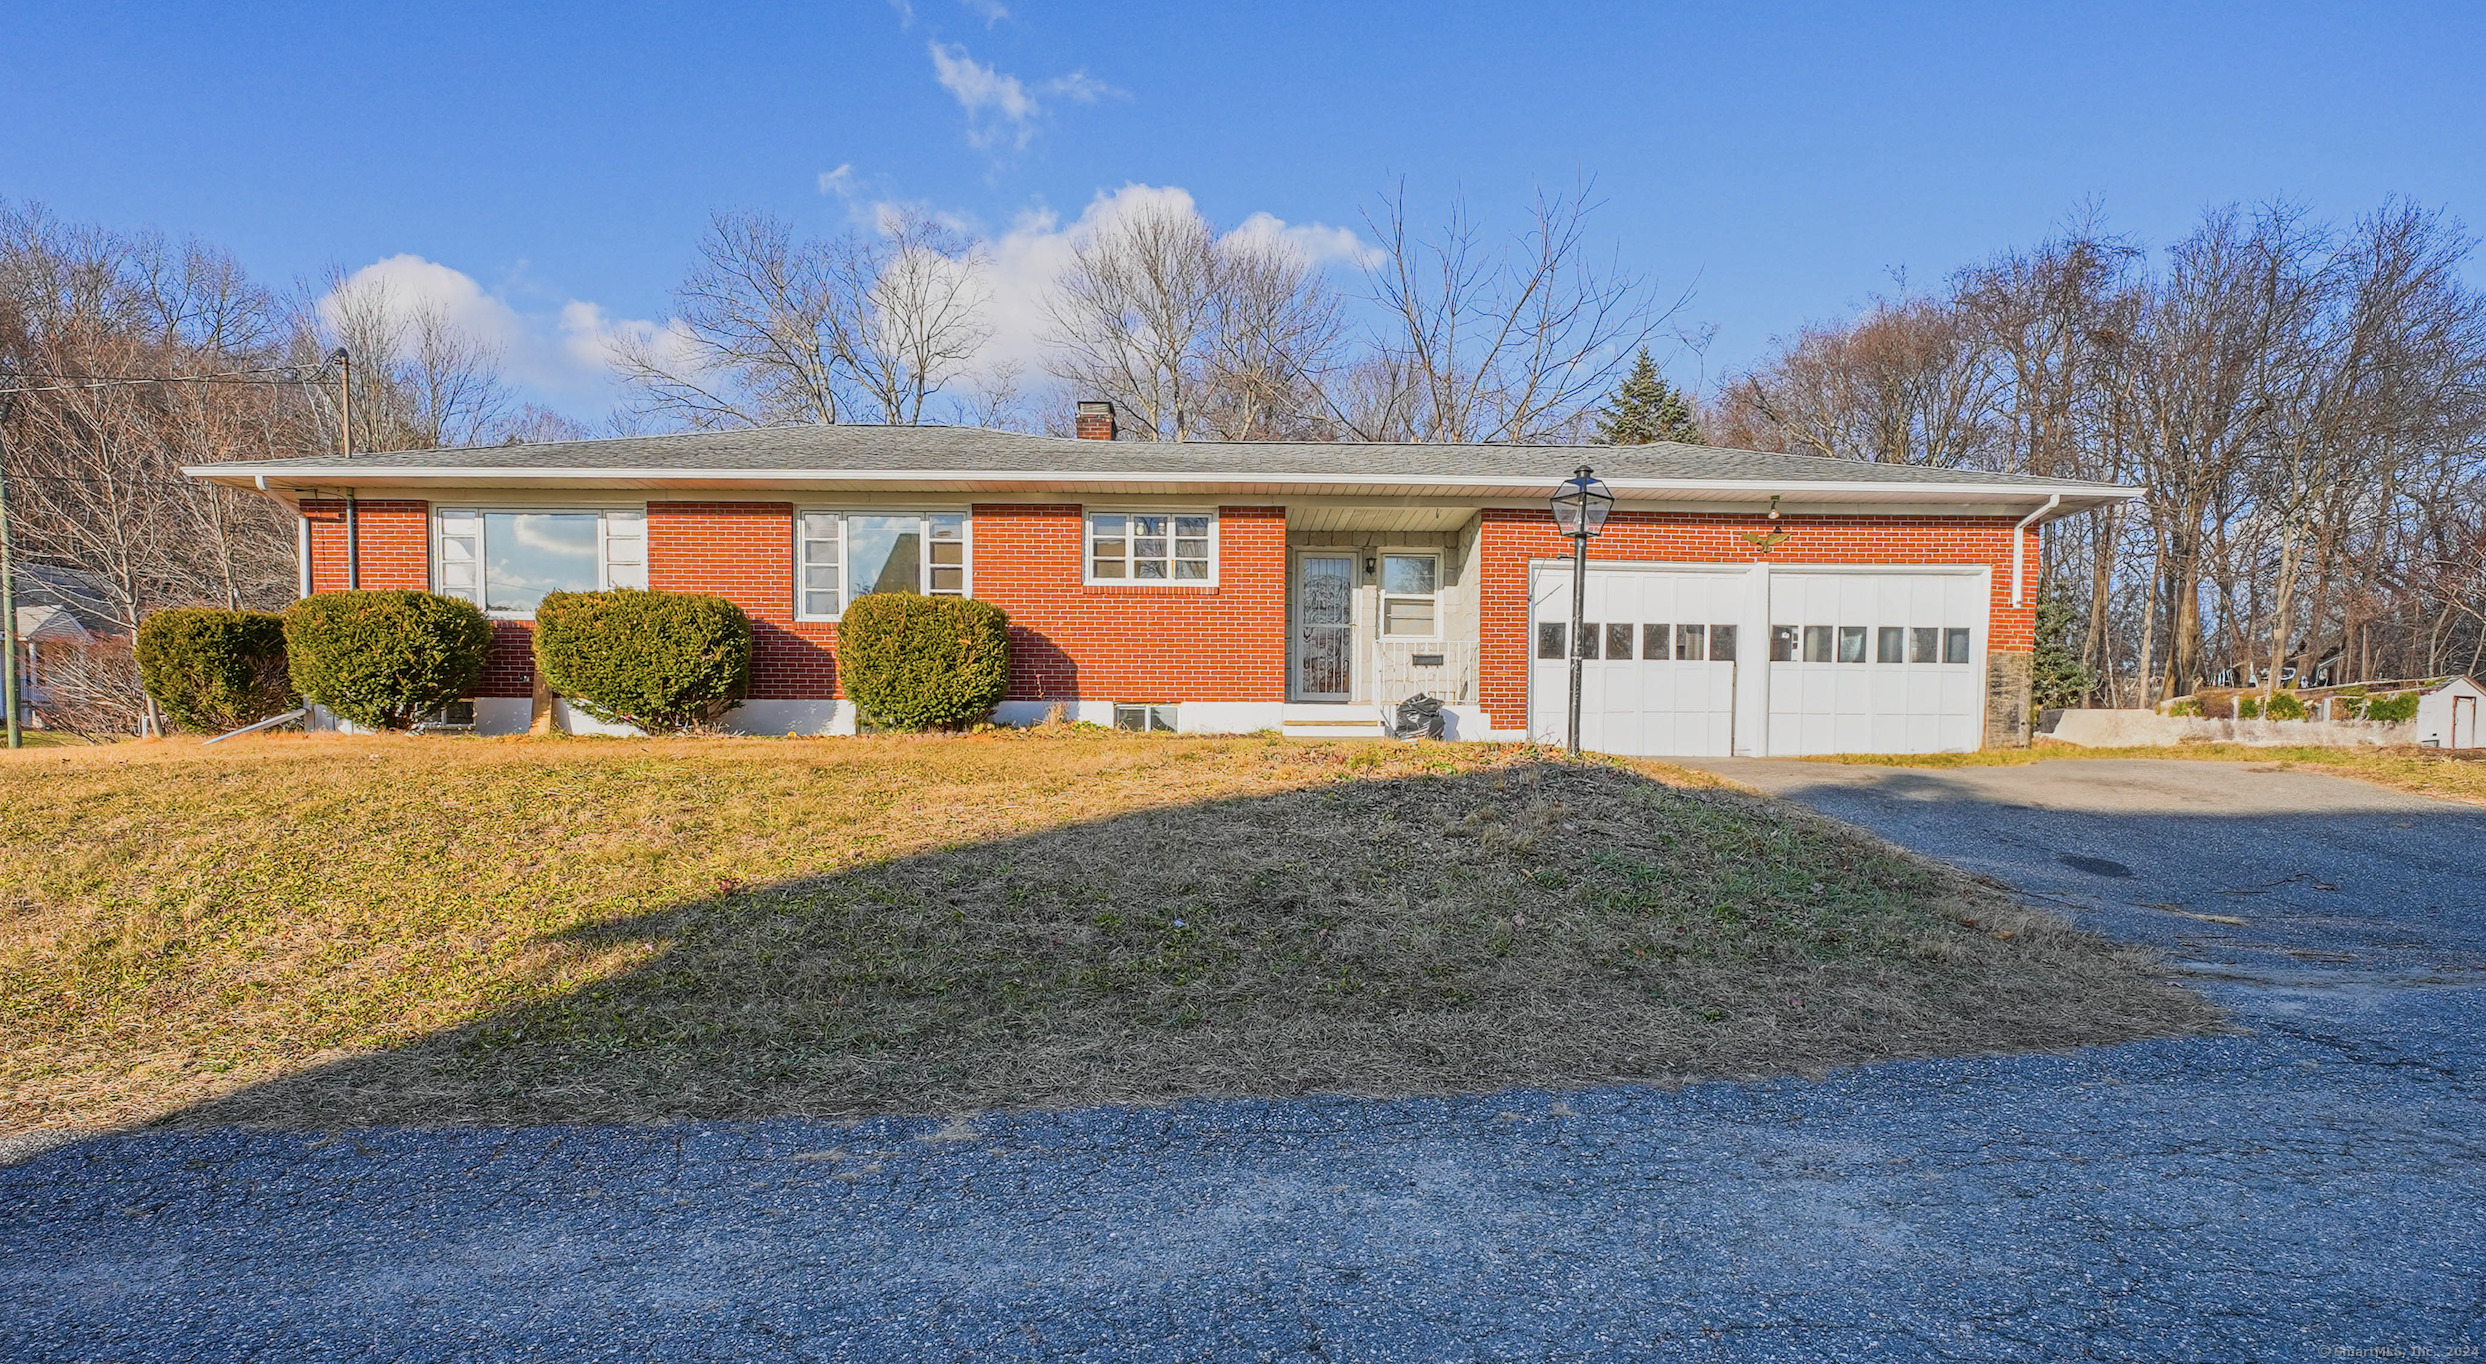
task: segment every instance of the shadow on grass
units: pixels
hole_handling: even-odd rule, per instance
[[[2155,977],[2149,958],[2015,906],[1993,891],[1781,804],[1723,791],[1685,791],[1606,764],[1537,763],[1454,775],[1330,783],[1280,794],[1150,810],[798,880],[743,888],[572,934],[582,948],[644,942],[655,949],[638,968],[501,1011],[415,1043],[269,1080],[174,1115],[171,1123],[302,1126],[827,1116],[1327,1092],[1380,1095],[1807,1071],[1892,1057],[2053,1048],[2211,1029],[2215,1010]]]

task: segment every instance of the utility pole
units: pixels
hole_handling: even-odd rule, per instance
[[[351,425],[351,359],[347,349],[339,346],[330,357],[339,363],[341,376],[340,397],[341,420],[340,427],[340,448],[342,456],[350,458],[353,448]],[[347,576],[347,586],[350,591],[359,588],[359,557],[357,508],[354,490],[349,486],[345,501]]]
[[[17,749],[23,746],[21,727],[18,660],[19,642],[14,591],[13,558],[7,509],[5,468],[0,466],[0,641],[6,652],[0,654],[0,702],[6,709],[6,748]]]

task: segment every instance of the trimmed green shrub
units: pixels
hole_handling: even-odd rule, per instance
[[[471,602],[414,590],[357,590],[318,594],[295,603],[285,614],[284,632],[294,688],[304,697],[365,728],[404,729],[451,702],[470,695],[484,668],[492,628],[481,611]]]
[[[856,704],[861,718],[876,726],[899,729],[962,728],[984,719],[1006,694],[1010,676],[1006,615],[997,606],[962,598],[872,592],[849,604],[838,626],[837,653],[843,690]]]
[[[2234,714],[2237,719],[2257,719],[2261,717],[2262,705],[2259,697],[2250,693],[2237,696],[2234,701]]]
[[[204,734],[221,734],[291,710],[298,704],[288,673],[283,617],[273,613],[194,607],[160,610],[142,622],[135,641],[135,657],[144,689],[180,728]]]
[[[2371,721],[2396,723],[2415,720],[2419,706],[2420,692],[2409,691],[2370,701],[2365,708],[2364,717]]]
[[[2302,720],[2307,718],[2309,712],[2300,699],[2291,692],[2277,691],[2270,696],[2264,707],[2266,717],[2273,720]]]
[[[722,596],[616,588],[597,592],[557,592],[546,595],[535,611],[534,656],[549,688],[597,719],[655,730],[676,730],[711,722],[740,701],[748,687],[752,649],[750,621],[742,609]]]

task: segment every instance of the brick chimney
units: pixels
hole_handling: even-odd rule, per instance
[[[1082,400],[1076,404],[1075,433],[1079,439],[1112,441],[1118,437],[1117,411],[1112,402],[1103,400]]]

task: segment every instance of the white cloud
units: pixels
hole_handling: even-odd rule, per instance
[[[997,0],[960,0],[963,8],[984,21],[986,27],[990,28],[1002,20],[1010,17],[1010,11]]]
[[[818,175],[818,191],[823,194],[834,194],[842,198],[851,198],[854,186],[854,172],[851,163],[842,163],[834,169]]]
[[[1351,228],[1314,224],[1290,225],[1264,211],[1255,211],[1226,235],[1247,241],[1264,240],[1283,245],[1316,266],[1337,262],[1362,268],[1378,260],[1379,248],[1364,243]]]
[[[1082,69],[1050,80],[1042,87],[1047,93],[1060,95],[1078,103],[1093,103],[1105,97],[1127,97],[1127,92],[1095,79]]]
[[[968,141],[979,149],[990,149],[1006,139],[1016,148],[1024,148],[1033,135],[1034,121],[1042,109],[1017,77],[998,72],[994,67],[974,60],[963,47],[933,42],[928,44],[937,82],[956,99],[968,117]]]
[[[1012,151],[1026,148],[1045,110],[1040,95],[1088,105],[1109,97],[1127,97],[1127,93],[1091,76],[1083,69],[1049,80],[1032,90],[1020,78],[974,59],[963,46],[934,41],[927,44],[937,82],[956,99],[967,117],[968,144],[987,152],[1007,145]]]
[[[892,7],[898,15],[902,30],[911,27],[915,16],[912,4],[907,0],[890,0]]]
[[[1096,195],[1075,220],[1065,224],[1050,210],[1034,209],[1021,214],[1007,230],[985,242],[991,289],[988,317],[994,332],[976,366],[985,374],[1013,364],[1032,382],[1044,374],[1047,294],[1070,262],[1079,244],[1122,217],[1147,207],[1180,213],[1197,212],[1195,201],[1185,188],[1132,183]],[[1363,265],[1374,252],[1350,229],[1317,224],[1289,224],[1265,212],[1255,212],[1227,235],[1281,242],[1316,265]]]
[[[596,304],[571,299],[551,312],[524,311],[455,268],[411,254],[399,254],[353,271],[316,305],[323,320],[333,327],[340,316],[341,292],[369,293],[389,317],[403,324],[425,313],[435,314],[459,334],[500,354],[504,376],[527,397],[592,410],[610,401],[612,373],[606,335],[624,328],[654,329],[657,324],[614,322]]]

